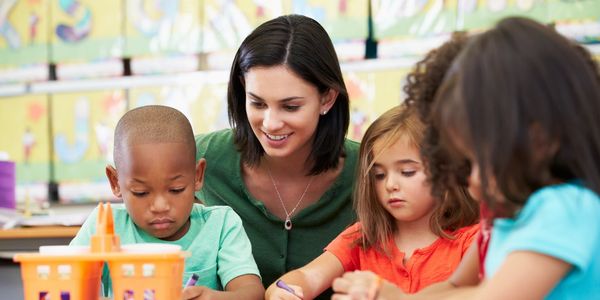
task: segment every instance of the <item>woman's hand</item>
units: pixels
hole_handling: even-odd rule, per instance
[[[293,289],[294,293],[292,293],[284,289],[274,286],[270,287],[266,295],[265,300],[300,300],[304,297],[302,288],[299,286],[290,284],[289,287]]]

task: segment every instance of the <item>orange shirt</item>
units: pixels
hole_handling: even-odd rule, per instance
[[[454,233],[455,240],[439,238],[430,245],[424,248],[416,249],[405,265],[403,261],[405,254],[398,249],[392,239],[388,239],[388,248],[391,253],[390,257],[372,247],[365,251],[357,246],[352,246],[354,241],[360,236],[360,223],[355,223],[336,237],[325,249],[336,256],[341,262],[345,271],[368,270],[397,285],[406,293],[414,293],[434,283],[444,281],[451,275],[458,265],[471,243],[477,235],[479,228],[479,224],[461,228]]]

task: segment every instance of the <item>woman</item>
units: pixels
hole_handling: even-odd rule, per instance
[[[349,121],[349,100],[333,45],[325,30],[315,21],[305,16],[289,15],[276,18],[259,26],[242,43],[236,54],[231,70],[228,92],[228,104],[229,118],[233,128],[197,137],[198,159],[203,156],[207,161],[205,184],[198,197],[208,205],[229,205],[241,216],[246,231],[252,243],[254,256],[259,267],[264,285],[268,286],[277,278],[288,271],[304,265],[322,253],[323,248],[356,218],[352,208],[351,195],[359,144],[345,139]]]

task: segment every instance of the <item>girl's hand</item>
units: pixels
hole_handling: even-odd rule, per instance
[[[356,271],[352,272],[347,272],[341,277],[334,280],[332,287],[335,293],[332,297],[332,300],[347,300],[345,299],[360,300],[387,299],[401,299],[401,297],[405,295],[398,287],[384,280],[380,277],[372,272],[368,271]]]
[[[288,291],[278,287],[273,288],[270,292],[269,296],[264,299],[269,300],[300,300],[304,297],[302,288],[300,286],[289,284],[288,286],[294,290],[294,294]]]
[[[356,271],[352,272],[347,272],[341,277],[334,280],[332,286],[335,293],[331,300],[338,300],[347,299],[360,300],[358,299],[371,300],[376,299],[382,280],[379,276],[369,271]]]
[[[203,286],[189,286],[191,287],[186,287],[183,289],[182,296],[182,300],[208,300],[215,299],[215,296],[217,292],[207,287]]]

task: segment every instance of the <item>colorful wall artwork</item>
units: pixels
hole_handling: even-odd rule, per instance
[[[117,0],[105,0],[101,1],[85,0],[58,0],[51,2],[50,6],[52,19],[50,23],[51,41],[51,60],[56,63],[75,62],[90,62],[113,58],[120,58],[123,54],[123,37],[124,17],[123,1]]]
[[[132,108],[148,105],[165,105],[175,108],[184,113],[192,125],[195,134],[205,133],[229,127],[227,115],[227,106],[226,95],[227,85],[225,81],[222,83],[216,83],[173,85],[168,85],[156,87],[138,88],[134,88],[129,90],[130,103]]]
[[[200,17],[202,1],[190,0],[161,0],[157,1],[129,0],[126,3],[126,19],[125,34],[126,40],[125,55],[129,57],[176,54],[193,54],[201,52],[201,34]]]
[[[60,195],[62,202],[67,202],[85,200],[107,200],[112,197],[104,171],[107,164],[112,163],[113,135],[115,126],[119,119],[126,111],[126,100],[122,90],[108,90],[96,92],[55,94],[51,97],[52,109],[51,120],[53,135],[55,180],[62,189]]]
[[[387,70],[359,71],[348,72],[344,72],[344,79],[349,93],[351,106],[350,121],[350,125],[348,131],[348,138],[359,141],[370,124],[379,116],[384,112],[393,107],[402,103],[405,97],[402,91],[404,84],[406,75],[410,69],[391,69]]]

